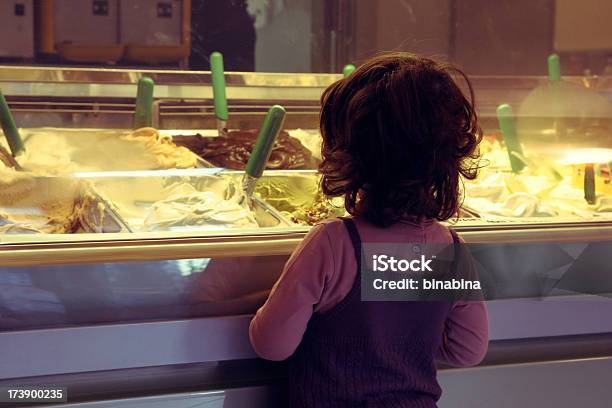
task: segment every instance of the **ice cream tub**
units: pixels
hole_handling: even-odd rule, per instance
[[[347,215],[342,198],[328,199],[321,193],[319,185],[320,177],[316,171],[312,170],[266,170],[258,181],[255,190],[256,195],[276,210],[294,225],[306,226],[315,224],[324,220]],[[223,173],[239,181],[245,173],[237,171],[227,171]]]
[[[0,234],[29,234],[33,233],[54,234],[125,232],[129,230],[126,227],[106,203],[90,191],[89,185],[85,182],[67,177],[35,177],[28,173],[14,172],[3,170],[0,179]]]
[[[190,171],[178,170],[174,171],[136,172],[123,172],[115,175],[107,173],[103,174],[93,182],[96,192],[106,201],[110,203],[113,211],[125,222],[129,229],[135,232],[158,231],[197,231],[235,229],[250,229],[284,227],[292,225],[279,212],[257,197],[247,200],[239,184],[231,178],[217,174],[210,169],[194,169]]]
[[[89,186],[85,195],[87,198],[87,205],[84,206],[80,215],[80,221],[84,231],[82,232],[99,233],[108,233],[133,232],[130,228],[118,214],[114,211],[109,203],[96,193],[97,192]]]
[[[576,149],[572,151],[568,151],[557,163],[560,168],[570,176],[572,186],[581,190],[585,190],[585,176],[590,167],[592,170],[594,192],[608,196],[612,195],[612,149],[596,148],[590,148],[586,149]]]
[[[170,138],[153,128],[143,128],[135,130],[58,128],[25,128],[20,130],[25,146],[26,152],[19,160],[22,167],[34,173],[48,175],[61,175],[76,172],[156,170],[160,169],[212,167],[212,165],[186,148],[175,145]],[[0,143],[6,144],[5,138],[0,136]]]
[[[197,131],[180,130],[170,131],[161,131],[165,135],[171,134],[172,140],[176,145],[186,148],[214,167],[220,167],[232,170],[244,170],[254,146],[259,132],[256,128],[246,130],[229,130],[226,135],[218,135],[216,130],[210,131],[203,130]],[[278,136],[274,144],[266,166],[266,170],[316,170],[320,162],[320,154],[311,148],[315,145],[308,142],[312,139],[321,139],[318,133],[311,133],[301,130],[290,131],[282,130]]]

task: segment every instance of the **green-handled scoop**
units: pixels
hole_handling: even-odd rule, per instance
[[[519,173],[525,166],[524,162],[519,158],[523,156],[522,149],[518,139],[514,118],[511,106],[507,104],[500,104],[497,109],[497,118],[504,140],[507,149],[512,170],[515,173]]]
[[[596,196],[596,192],[595,173],[594,164],[590,163],[585,165],[584,172],[584,197],[588,204],[592,205],[596,203],[597,199]]]
[[[271,153],[275,141],[283,126],[286,112],[282,106],[278,105],[274,105],[269,109],[259,133],[245,169],[245,173],[242,184],[247,199],[251,198],[256,186],[257,180],[261,177]]]
[[[213,52],[210,56],[211,76],[213,91],[214,104],[217,127],[219,135],[227,135],[228,107],[226,93],[226,87],[224,70],[223,55],[219,52]]]
[[[355,65],[351,64],[346,64],[348,65],[345,65],[342,71],[342,73],[345,78],[351,75],[356,69]]]
[[[547,58],[548,70],[548,78],[550,82],[556,82],[561,80],[561,75],[560,60],[558,54],[552,54]]]
[[[153,102],[154,82],[151,78],[145,77],[141,77],[138,82],[136,102],[136,106],[133,121],[133,128],[136,129],[152,126],[153,112]]]
[[[3,93],[0,90],[0,121],[4,134],[7,139],[12,156],[15,157],[26,151],[21,137],[17,128],[11,112]]]

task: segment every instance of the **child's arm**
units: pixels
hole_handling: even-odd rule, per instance
[[[485,303],[482,301],[457,301],[453,305],[446,322],[442,343],[437,356],[438,361],[454,366],[462,367],[475,365],[481,362],[486,353],[488,344],[488,318]]]
[[[257,312],[250,325],[249,333],[252,346],[259,356],[266,359],[279,361],[290,357],[299,345],[315,306],[320,301],[324,287],[330,275],[334,273],[334,259],[330,240],[324,224],[313,227],[302,242],[294,252],[285,266],[281,276],[273,288],[267,301]]]

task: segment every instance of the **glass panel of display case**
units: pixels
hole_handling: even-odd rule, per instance
[[[232,229],[250,230],[289,226],[284,217],[257,196],[248,197],[242,188],[241,180],[234,180],[217,173],[220,169],[194,169],[193,171],[125,172],[121,174],[112,172],[100,173],[92,182],[96,194],[104,198],[111,208],[126,225],[128,230],[134,232],[161,231],[210,231]],[[90,177],[85,172],[83,177]]]
[[[320,176],[313,170],[267,170],[259,180],[252,197],[247,197],[242,188],[243,171],[203,168],[131,171],[78,172],[53,176],[5,169],[0,204],[0,231],[4,234],[20,234],[25,242],[35,234],[118,233],[141,238],[143,234],[171,232],[185,236],[222,235],[228,231],[235,231],[243,235],[305,231],[307,227],[328,219],[347,215],[341,197],[330,199],[322,194],[319,187]],[[481,145],[482,167],[476,180],[463,182],[464,196],[461,209],[449,223],[456,226],[553,224],[612,221],[612,192],[610,188],[610,148],[578,148],[557,161],[534,157],[528,149],[522,157],[524,165],[520,172],[514,172],[502,137],[486,135]],[[18,237],[14,235],[11,242],[19,242]]]
[[[288,257],[289,256],[260,256],[225,258],[207,258],[141,262],[86,263],[75,265],[64,264],[21,267],[0,267],[0,330],[4,331],[112,323],[118,323],[234,315],[253,313],[262,305]]]
[[[73,173],[72,176],[40,176],[23,172],[12,172],[1,198],[0,232],[17,234],[38,233],[68,234],[82,232],[96,233],[111,232],[141,233],[161,231],[190,232],[224,231],[230,229],[237,229],[247,233],[262,229],[290,227],[292,223],[257,194],[248,197],[242,188],[241,178],[220,174],[220,169],[195,168],[190,170],[122,171]]]

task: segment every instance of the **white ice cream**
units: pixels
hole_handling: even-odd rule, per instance
[[[606,215],[601,213],[608,211],[606,197],[599,197],[597,205],[589,205],[584,198],[584,191],[572,185],[569,173],[570,169],[560,164],[554,165],[530,156],[529,165],[519,174],[512,173],[506,151],[499,143],[485,141],[482,146],[483,154],[482,168],[478,178],[473,181],[464,181],[464,206],[475,211],[484,219],[503,220],[501,219],[514,220],[526,218],[545,218],[558,217],[572,219],[589,219]]]
[[[239,202],[240,197],[236,195],[228,199],[212,191],[201,192],[195,191],[191,193],[173,195],[166,199],[153,204],[144,221],[144,230],[210,229],[229,228],[258,228],[254,214],[246,205]]]
[[[97,191],[111,203],[115,211],[136,231],[167,230],[194,230],[237,228],[258,228],[255,215],[243,198],[242,192],[230,181],[221,177],[208,175],[199,177],[197,181],[179,177],[137,177],[100,179],[95,182]]]

